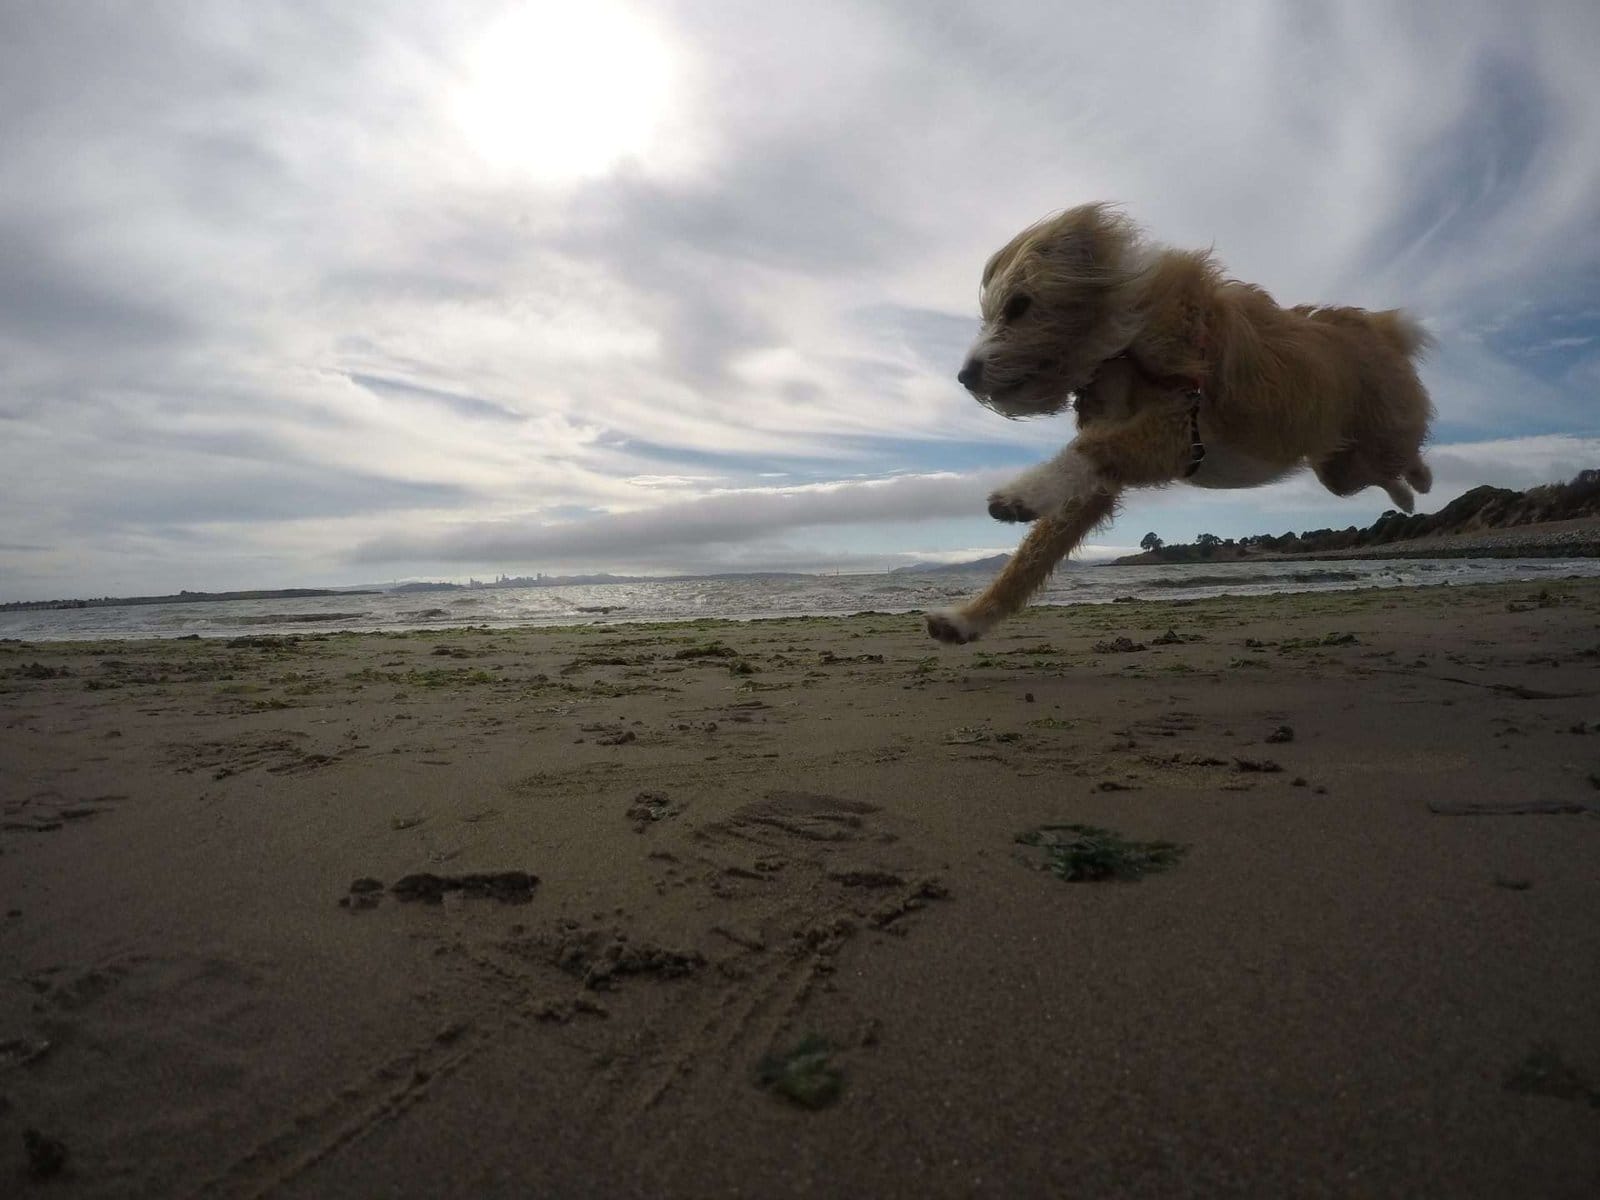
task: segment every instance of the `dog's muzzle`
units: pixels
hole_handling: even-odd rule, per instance
[[[968,359],[956,376],[959,383],[969,391],[975,394],[980,394],[983,390],[984,362],[976,356]]]

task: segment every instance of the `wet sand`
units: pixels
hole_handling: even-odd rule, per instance
[[[933,645],[916,616],[84,644],[0,644],[0,1177],[5,1189],[56,1196],[1595,1195],[1600,1174],[1600,582],[1033,609],[970,648]],[[1188,848],[1175,863],[1138,881],[1064,882],[1017,834],[1066,823]]]

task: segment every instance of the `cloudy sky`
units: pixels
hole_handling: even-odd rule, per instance
[[[1438,406],[1435,504],[1481,482],[1523,487],[1600,463],[1600,7],[1586,0],[1521,3],[841,3],[545,3],[0,2],[0,599],[586,570],[860,569],[1009,550],[1018,534],[983,515],[987,490],[1070,437],[1068,418],[1010,423],[970,401],[953,379],[976,324],[977,278],[987,254],[1029,220],[1088,199],[1114,199],[1164,242],[1213,247],[1232,272],[1295,301],[1412,306],[1441,340],[1425,374]],[[1389,503],[1378,490],[1340,502],[1302,478],[1263,490],[1216,494],[1181,488],[1135,496],[1101,547],[1129,546],[1150,529],[1169,539],[1370,523]]]

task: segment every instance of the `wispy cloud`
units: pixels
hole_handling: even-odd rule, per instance
[[[998,472],[978,477],[945,474],[897,477],[784,488],[752,488],[731,490],[639,510],[545,524],[512,520],[455,525],[429,532],[388,535],[357,548],[356,561],[379,563],[406,562],[482,563],[595,562],[660,563],[699,549],[760,541],[821,526],[929,520],[965,516],[1001,478]]]

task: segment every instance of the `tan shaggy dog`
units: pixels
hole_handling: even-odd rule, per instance
[[[982,333],[957,377],[980,402],[1011,418],[1058,412],[1075,399],[1078,436],[1058,455],[990,495],[988,512],[998,520],[1038,522],[996,581],[970,605],[927,616],[930,634],[946,642],[969,642],[1021,606],[1083,537],[1112,516],[1122,489],[1183,481],[1207,488],[1253,488],[1309,465],[1329,491],[1344,497],[1376,484],[1409,513],[1416,491],[1427,492],[1432,475],[1420,457],[1433,409],[1413,364],[1429,341],[1421,327],[1402,312],[1307,306],[1283,309],[1261,288],[1226,278],[1208,251],[1177,251],[1145,242],[1132,222],[1103,204],[1076,207],[1024,230],[990,259],[981,278]]]

